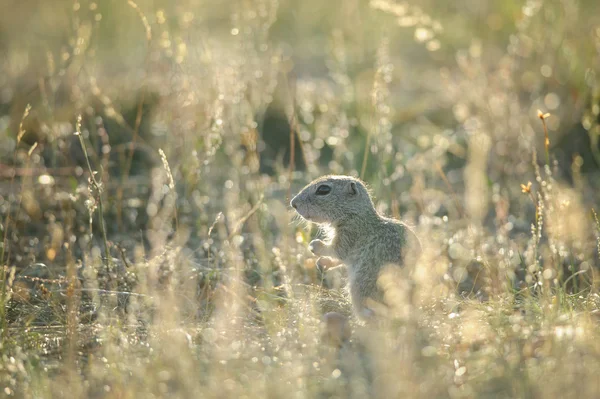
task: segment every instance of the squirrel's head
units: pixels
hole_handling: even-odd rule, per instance
[[[315,180],[302,189],[292,200],[290,204],[304,219],[318,224],[325,223],[336,225],[339,221],[351,218],[371,215],[376,213],[374,206],[368,191],[363,182],[356,178],[348,176],[342,176],[330,175]]]

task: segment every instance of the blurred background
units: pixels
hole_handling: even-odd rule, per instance
[[[106,227],[111,240],[129,242],[133,231],[146,250],[164,245],[149,238],[165,193],[160,193],[164,171],[158,149],[164,150],[178,194],[174,204],[195,248],[222,207],[220,199],[231,193],[239,197],[227,220],[234,221],[265,195],[265,211],[272,200],[282,212],[292,193],[317,176],[329,173],[358,175],[368,182],[379,200],[378,209],[419,224],[419,218],[474,218],[475,224],[495,230],[500,219],[513,235],[529,234],[537,199],[523,194],[520,184],[537,183],[534,165],[548,164],[554,177],[577,192],[589,208],[595,205],[599,180],[599,82],[600,15],[596,1],[461,1],[448,4],[437,2],[350,1],[338,2],[218,1],[56,2],[7,0],[0,11],[0,170],[2,178],[2,213],[16,204],[8,182],[16,176],[25,180],[21,203],[26,215],[10,261],[21,267],[44,258],[43,249],[52,244],[47,204],[64,209],[55,192],[78,196],[68,206],[82,209],[73,220],[87,225],[86,194],[88,172],[80,141],[74,136],[76,116],[82,115],[82,129],[92,167],[104,186]],[[551,114],[545,119],[549,148],[538,112]]]
[[[600,3],[596,0],[319,1],[265,0],[122,0],[3,0],[0,6],[0,228],[6,292],[2,294],[4,327],[65,326],[66,342],[74,322],[97,327],[115,315],[101,310],[121,308],[130,322],[133,295],[149,295],[175,307],[173,323],[202,321],[218,330],[218,316],[231,320],[222,287],[250,308],[268,315],[310,284],[329,290],[318,309],[349,312],[348,302],[338,292],[345,276],[322,277],[305,247],[317,231],[294,221],[288,200],[308,182],[326,173],[360,176],[371,187],[379,212],[406,220],[422,238],[427,259],[414,273],[422,301],[443,300],[443,312],[455,314],[458,298],[502,299],[508,313],[525,292],[543,292],[550,308],[565,299],[553,290],[572,295],[597,292],[599,222],[594,219],[600,197]],[[565,393],[571,381],[600,369],[584,365],[577,351],[553,352],[541,344],[550,362],[569,352],[564,364],[574,366],[572,376],[547,387],[528,381],[512,386],[529,355],[490,373],[488,391],[461,371],[459,387],[471,380],[470,393],[517,395]],[[151,331],[167,313],[144,310],[136,331]],[[427,397],[448,390],[435,379],[404,393]],[[489,310],[471,312],[469,343],[482,343],[478,323]],[[409,338],[410,328],[403,336],[420,349],[444,342],[445,338]],[[66,347],[73,357],[77,347],[87,356],[91,333],[80,333],[81,344]],[[518,343],[531,340],[531,330],[513,330]],[[423,325],[437,325],[440,313],[435,313]],[[534,376],[551,377],[528,363]],[[591,382],[583,387],[584,395],[598,388]],[[233,333],[228,339],[255,339],[251,332],[241,338]],[[214,343],[213,335],[201,335],[199,341]],[[440,367],[428,376],[444,375],[446,365]],[[495,368],[493,357],[479,371]],[[483,328],[486,342],[493,333]],[[190,329],[207,325],[183,324]],[[227,380],[219,373],[214,381]]]

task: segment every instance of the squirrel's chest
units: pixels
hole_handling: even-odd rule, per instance
[[[365,242],[355,235],[343,234],[345,235],[336,235],[332,242],[333,247],[336,253],[337,258],[343,261],[346,265],[350,267],[349,263],[355,263],[357,260],[357,258],[363,250],[365,246]]]
[[[402,243],[400,238],[380,237],[379,239],[365,240],[353,240],[347,239],[334,242],[334,246],[338,259],[342,260],[350,270],[354,269],[371,268],[377,269],[380,265],[389,263],[401,265],[403,263],[402,256]]]
[[[355,240],[348,239],[344,240],[339,240],[333,243],[338,259],[342,260],[350,270],[360,267],[359,265],[369,263],[376,263],[376,259],[378,256],[377,243],[358,239]]]

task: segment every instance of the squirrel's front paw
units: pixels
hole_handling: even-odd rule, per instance
[[[314,255],[319,256],[326,255],[326,249],[327,245],[321,240],[317,240],[310,241],[309,248],[309,249]]]
[[[335,268],[341,265],[341,262],[338,260],[328,256],[322,256],[317,259],[316,264],[317,268],[322,272]]]

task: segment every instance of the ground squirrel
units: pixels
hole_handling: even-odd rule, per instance
[[[333,233],[328,241],[314,240],[310,243],[310,250],[319,257],[318,266],[326,268],[344,263],[348,269],[350,295],[355,312],[360,319],[368,318],[374,313],[368,303],[368,298],[381,303],[383,294],[378,287],[377,282],[380,272],[384,266],[391,264],[403,266],[408,250],[420,253],[420,244],[414,233],[402,222],[378,214],[365,184],[359,179],[348,176],[338,176],[330,175],[314,180],[292,199],[291,205],[304,219],[322,226],[331,228]]]

